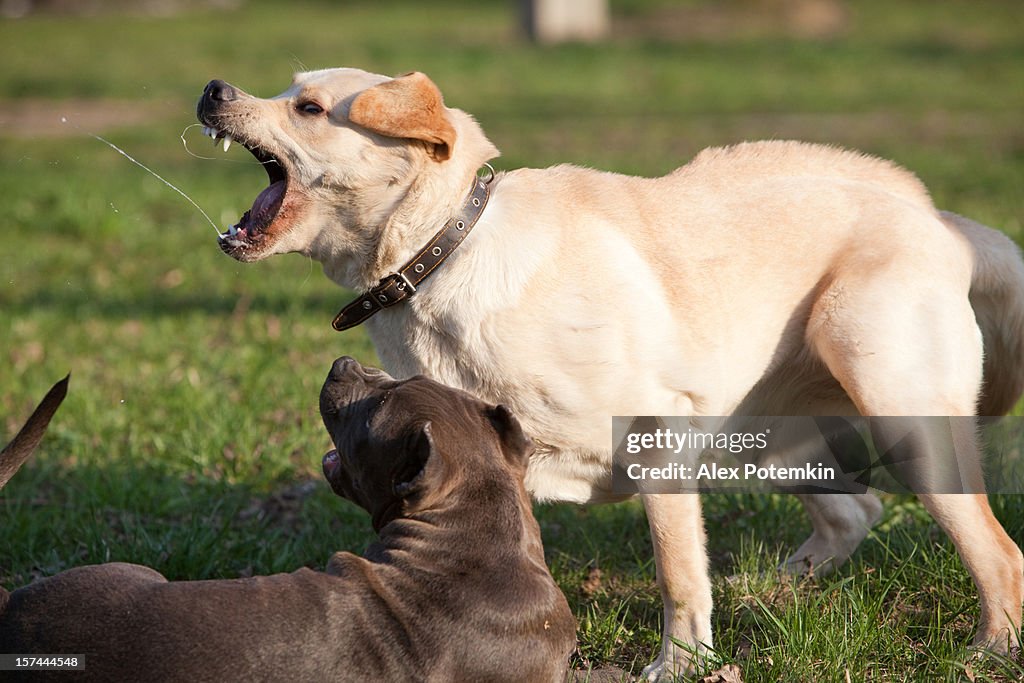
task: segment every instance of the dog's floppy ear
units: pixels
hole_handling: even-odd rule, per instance
[[[355,97],[351,104],[348,116],[351,122],[375,132],[389,137],[417,139],[428,143],[431,155],[437,161],[443,161],[449,158],[455,142],[456,133],[447,115],[441,93],[435,84],[423,73],[412,72],[364,90]]]
[[[406,498],[418,492],[425,483],[425,475],[427,463],[436,450],[430,422],[428,420],[422,427],[413,447],[409,451],[408,457],[400,464],[393,475],[393,492],[400,498]]]
[[[518,420],[507,406],[500,404],[487,410],[487,416],[500,438],[507,459],[518,465],[525,466],[529,455],[533,452],[535,444],[524,432]]]

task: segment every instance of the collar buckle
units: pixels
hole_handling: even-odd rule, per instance
[[[407,296],[416,292],[416,288],[412,281],[411,281],[401,269],[393,275],[398,277],[400,281],[396,285],[397,289],[401,291],[408,289]]]
[[[489,199],[489,186],[494,177],[493,168],[486,164],[491,176],[487,178],[475,178],[470,193],[459,212],[446,223],[417,254],[398,270],[381,279],[377,285],[343,307],[331,323],[334,329],[340,331],[359,325],[381,310],[399,303],[414,294],[421,283],[455,251],[478,221]],[[407,271],[412,271],[411,278]]]

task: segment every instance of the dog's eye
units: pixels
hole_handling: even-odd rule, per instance
[[[370,409],[366,422],[366,427],[371,428],[371,423],[379,410],[380,410],[391,395],[391,391],[387,390],[381,397],[377,405]]]
[[[323,113],[324,109],[319,105],[313,102],[306,102],[298,105],[297,109],[305,114],[312,115],[318,115]]]

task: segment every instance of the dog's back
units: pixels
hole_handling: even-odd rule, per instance
[[[810,176],[840,179],[844,181],[874,185],[906,201],[934,210],[929,191],[916,175],[894,162],[867,154],[831,146],[792,140],[773,140],[740,143],[723,147],[713,147],[702,150],[693,160],[669,175],[682,177],[699,174],[713,182],[719,181],[736,185],[742,185],[745,178],[754,179],[772,176]]]

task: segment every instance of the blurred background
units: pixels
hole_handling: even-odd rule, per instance
[[[317,391],[333,359],[345,352],[372,363],[376,358],[362,330],[334,333],[329,322],[347,295],[325,279],[318,264],[294,255],[245,266],[220,255],[212,226],[189,202],[94,136],[102,136],[180,188],[223,229],[239,217],[265,183],[265,174],[242,148],[223,154],[195,126],[195,103],[207,81],[219,77],[259,96],[285,90],[294,71],[349,65],[388,75],[423,70],[440,86],[448,105],[473,113],[501,152],[497,169],[569,162],[632,174],[661,175],[686,162],[703,147],[764,138],[794,138],[850,147],[893,159],[921,176],[939,205],[1024,238],[1024,10],[1019,0],[446,0],[306,1],[282,3],[265,0],[0,0],[0,436],[9,437],[52,381],[72,370],[71,392],[40,455],[0,497],[0,582],[8,588],[77,563],[121,559],[154,564],[176,579],[242,575],[322,565],[333,548],[361,549],[371,536],[364,518],[323,491],[318,460],[330,444],[317,415]],[[581,621],[581,658],[640,667],[656,648],[660,609],[642,511],[628,505],[597,508],[558,506],[539,511],[551,562]],[[769,546],[748,548],[755,556],[795,546],[808,529],[790,499],[763,497],[707,503],[714,569],[726,575],[744,562],[739,550],[755,527]],[[750,652],[749,624],[715,622],[724,648]],[[886,523],[921,517],[913,502],[900,502]],[[1008,526],[1020,540],[1024,516],[1017,505]],[[777,652],[768,672],[794,663]]]

